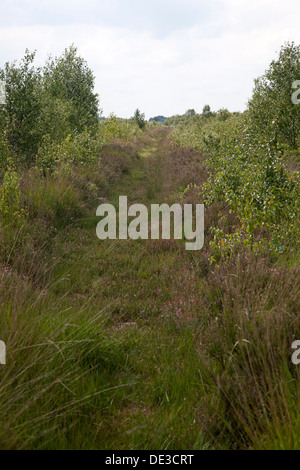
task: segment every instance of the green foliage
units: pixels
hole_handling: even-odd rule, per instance
[[[64,51],[61,57],[54,59],[50,57],[46,65],[43,70],[44,78],[44,86],[47,93],[49,93],[50,97],[60,102],[65,106],[69,105],[69,109],[68,118],[71,131],[81,133],[86,128],[90,128],[97,125],[98,117],[98,95],[94,93],[94,77],[85,60],[77,55],[77,50],[73,45]]]
[[[231,211],[237,214],[238,221],[233,233],[227,234],[213,229],[214,237],[213,246],[218,246],[228,254],[241,243],[251,248],[256,248],[268,239],[268,247],[275,252],[281,252],[288,248],[292,250],[298,250],[300,229],[299,218],[300,196],[300,179],[297,173],[289,174],[284,168],[276,152],[265,142],[254,143],[246,133],[244,138],[237,139],[230,141],[226,148],[226,154],[222,148],[218,156],[210,160],[212,172],[204,188],[207,203],[211,204],[216,201],[227,205]],[[263,229],[267,237],[264,241]]]
[[[28,216],[18,224],[4,223],[1,229],[0,259],[1,337],[7,344],[8,359],[7,366],[0,368],[0,449],[154,449],[225,449],[266,448],[299,449],[299,371],[291,363],[291,343],[299,333],[299,270],[296,266],[291,269],[272,264],[271,257],[260,257],[239,246],[238,256],[219,258],[220,264],[211,268],[208,262],[215,249],[206,242],[213,234],[207,232],[205,248],[199,253],[191,254],[174,241],[152,240],[138,241],[110,240],[100,243],[95,236],[95,209],[100,196],[113,203],[119,194],[130,194],[130,200],[140,200],[152,191],[149,202],[168,200],[189,181],[195,181],[179,194],[181,201],[198,196],[205,173],[201,152],[170,147],[169,129],[157,127],[131,141],[104,147],[100,170],[96,162],[86,165],[72,164],[72,175],[61,172],[61,162],[72,158],[76,137],[72,136],[61,142],[59,158],[52,173],[42,177],[35,169],[22,173],[21,200]],[[207,231],[212,225],[221,247],[231,234],[225,224],[217,226],[211,218],[210,210],[214,204],[226,220],[230,205],[251,223],[246,202],[255,190],[257,197],[250,199],[250,210],[259,216],[267,201],[275,202],[275,215],[268,206],[266,216],[271,223],[285,220],[283,206],[296,204],[297,174],[287,175],[273,149],[263,142],[255,142],[237,126],[235,134],[231,128],[233,121],[231,116],[224,123],[228,142],[219,134],[220,141],[207,156],[211,180],[206,193],[208,204]],[[113,119],[107,122],[110,136],[120,129],[139,129],[135,124]],[[240,225],[226,242],[236,246],[245,231]],[[111,182],[105,188],[96,181],[104,175]],[[79,133],[80,147],[87,145],[89,137]],[[17,175],[13,172],[4,179],[8,188]],[[154,150],[149,158],[136,157],[150,148]],[[44,140],[45,156],[51,149],[51,141]],[[214,126],[214,118],[210,118],[205,131]],[[124,159],[131,171],[123,172]],[[105,129],[101,122],[99,135],[103,137]],[[230,202],[224,205],[224,190]]]
[[[195,116],[196,114],[195,110],[194,109],[190,109],[186,111],[185,115],[188,117]]]
[[[146,126],[145,115],[144,113],[141,113],[139,109],[136,109],[135,113],[133,117],[134,122],[136,123],[141,130],[145,129]]]
[[[94,86],[94,76],[84,60],[77,56],[77,49],[72,45],[61,57],[54,59],[50,58],[43,69],[34,67],[35,52],[31,54],[27,49],[24,57],[19,64],[13,63],[6,63],[5,68],[0,71],[0,78],[6,82],[6,105],[1,107],[1,120],[2,126],[1,133],[5,132],[5,138],[18,156],[18,160],[23,161],[29,166],[33,164],[37,153],[46,136],[53,142],[60,144],[66,139],[69,134],[82,136],[86,129],[91,133],[96,133],[98,122],[98,96],[93,92]],[[2,138],[0,138],[0,147],[2,144]]]
[[[6,135],[6,131],[5,129],[1,130],[0,128],[0,175],[1,177],[6,168],[11,151],[10,148],[8,140]]]
[[[205,118],[206,119],[211,117],[212,115],[211,109],[209,105],[205,105],[203,108],[202,113],[203,118]]]
[[[109,144],[114,141],[122,141],[130,139],[138,135],[141,130],[137,123],[133,120],[129,120],[121,119],[117,117],[112,113],[108,118],[100,122],[99,127],[99,132],[102,137],[105,144]]]
[[[6,105],[3,106],[6,119],[7,138],[11,145],[16,151],[25,155],[27,160],[31,161],[34,154],[37,150],[42,134],[42,130],[36,125],[43,111],[42,94],[42,74],[39,68],[34,68],[33,63],[35,57],[35,53],[30,53],[27,49],[25,55],[18,66],[15,61],[13,64],[6,63],[4,69],[0,71],[0,78],[6,82]]]
[[[44,221],[50,233],[54,227],[64,227],[73,222],[74,219],[84,215],[85,213],[81,188],[77,186],[74,176],[70,171],[68,173],[62,166],[62,170],[58,171],[53,175],[47,176],[41,179],[35,171],[28,178],[29,185],[23,190],[23,202],[31,224],[37,218]]]
[[[285,168],[272,133],[263,139],[254,133],[252,115],[232,113],[225,109],[199,114],[190,111],[167,121],[177,126],[173,133],[175,145],[200,150],[174,148],[169,141],[170,130],[158,126],[143,134],[137,120],[122,120],[113,115],[94,126],[93,113],[75,114],[80,109],[68,94],[77,75],[91,78],[84,64],[76,59],[74,50],[50,62],[47,89],[39,70],[36,75],[24,65],[24,79],[36,91],[26,95],[29,101],[44,106],[44,114],[37,108],[31,133],[13,141],[10,109],[0,109],[0,154],[3,176],[0,197],[1,234],[0,255],[1,338],[7,342],[8,364],[0,370],[0,446],[5,449],[96,448],[192,449],[223,448],[300,448],[299,373],[290,361],[292,340],[299,334],[299,293],[300,187],[300,174]],[[195,202],[206,201],[206,245],[200,254],[188,252],[173,240],[111,240],[101,243],[95,237],[95,208],[100,200],[115,201],[120,194],[128,194],[130,200]],[[37,167],[23,172],[21,180],[10,157],[13,150],[24,153],[28,164],[34,157]],[[62,92],[57,88],[64,70],[68,71]],[[16,112],[21,102],[16,92]],[[78,90],[85,97],[86,87]],[[285,252],[291,257],[276,256]]]
[[[231,115],[231,114],[228,109],[224,108],[222,108],[218,110],[217,113],[218,118],[222,121],[226,121]]]
[[[70,122],[70,115],[72,112],[72,103],[59,98],[51,97],[46,91],[43,95],[43,112],[37,120],[36,125],[40,130],[41,139],[39,141],[39,146],[46,135],[53,141],[59,143],[66,139],[67,136],[72,133]]]
[[[103,140],[100,133],[91,136],[86,129],[80,134],[75,134],[73,137],[70,133],[63,142],[59,143],[51,140],[49,136],[45,136],[37,154],[36,160],[38,168],[42,171],[43,175],[50,174],[59,167],[63,169],[65,173],[71,173],[71,165],[82,165],[91,163],[97,160],[100,161],[100,156],[103,145]]]
[[[295,105],[292,101],[292,95],[293,91],[292,86],[293,82],[299,79],[300,75],[300,46],[297,46],[293,43],[288,43],[281,47],[278,59],[272,61],[269,67],[263,76],[255,80],[255,85],[252,98],[249,102],[249,115],[252,131],[257,135],[266,137],[271,143],[276,146],[283,143],[293,148],[297,148],[300,135],[300,105]]]
[[[225,228],[221,226],[226,225],[225,220],[228,216],[220,214],[218,224],[210,229],[212,239],[210,243],[212,251],[212,260],[229,257],[242,247],[250,248],[256,252],[266,248],[275,255],[288,251],[297,252],[299,248],[300,230],[299,216],[300,210],[300,178],[297,172],[289,172],[285,169],[278,148],[286,151],[286,146],[294,148],[298,146],[300,127],[300,107],[292,103],[292,84],[300,75],[300,46],[296,46],[292,43],[282,47],[278,60],[272,62],[264,76],[256,80],[252,99],[249,102],[249,110],[243,115],[232,115],[226,110],[220,109],[214,118],[211,113],[210,108],[206,105],[201,116],[196,122],[182,121],[180,126],[174,132],[176,146],[191,146],[206,153],[209,170],[209,178],[202,190],[208,206],[218,203],[231,214],[235,214],[235,225]]]
[[[205,118],[198,116],[194,122],[186,119],[179,122],[173,133],[176,146],[191,147],[206,154],[206,165],[209,172],[208,180],[201,190],[208,207],[216,203],[221,205],[228,212],[226,216],[220,212],[218,224],[210,229],[211,237],[212,260],[217,260],[221,256],[226,258],[233,255],[240,247],[248,247],[256,252],[266,248],[276,255],[290,250],[296,253],[299,247],[300,229],[299,217],[300,207],[300,180],[298,172],[288,172],[285,168],[280,155],[274,146],[274,139],[258,139],[253,131],[252,110],[243,114],[233,113],[220,109],[216,115]],[[223,228],[228,213],[235,216],[234,226]]]
[[[220,118],[220,115],[207,118],[203,118],[202,115],[197,115],[192,119],[181,119],[178,121],[173,133],[175,145],[179,147],[193,147],[197,150],[202,150],[211,156],[218,150],[221,144],[226,146],[228,141],[238,132],[238,129],[241,129],[245,121],[245,116],[241,115],[238,113],[230,113],[230,115],[224,119]]]
[[[9,166],[6,171],[4,175],[2,185],[0,188],[0,215],[4,220],[18,218],[23,214],[23,210],[20,207],[20,197],[21,193],[20,188],[20,179],[16,172],[14,171],[13,167]],[[10,166],[12,163],[10,162]]]

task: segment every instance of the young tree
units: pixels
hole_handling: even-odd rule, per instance
[[[59,58],[49,60],[43,69],[34,67],[35,52],[31,53],[27,50],[24,57],[19,64],[14,63],[6,63],[4,70],[0,69],[0,79],[6,83],[6,105],[1,106],[0,113],[1,122],[0,130],[15,152],[29,165],[34,161],[43,137],[47,135],[53,142],[61,142],[71,133],[80,133],[87,129],[91,131],[96,128],[98,121],[98,95],[93,92],[94,86],[94,76],[84,60],[77,56],[77,49],[73,45]]]
[[[208,118],[212,116],[214,114],[211,111],[211,109],[209,105],[205,105],[203,108],[202,115],[204,118]]]
[[[13,148],[19,153],[25,154],[28,158],[33,157],[41,138],[41,130],[37,124],[43,111],[42,94],[42,77],[40,68],[34,68],[33,63],[35,56],[35,52],[31,53],[26,49],[24,57],[18,65],[14,61],[12,64],[6,63],[4,69],[0,70],[0,78],[6,83],[6,105],[2,107],[2,113],[6,123],[6,132],[8,140]]]
[[[53,99],[57,100],[61,103],[68,104],[69,108],[69,123],[72,131],[81,132],[86,128],[91,128],[97,124],[98,120],[98,95],[94,93],[94,77],[85,60],[77,55],[77,49],[73,45],[64,51],[61,57],[54,59],[50,57],[44,69],[44,81],[45,89]]]
[[[296,46],[294,43],[286,43],[281,49],[277,60],[273,60],[264,75],[256,79],[252,97],[248,103],[250,122],[253,130],[259,135],[265,136],[271,140],[275,146],[281,141],[286,143],[293,148],[297,148],[297,140],[300,135],[300,106],[295,105],[292,101],[293,90],[292,86],[295,80],[300,79],[300,46]]]
[[[185,114],[187,117],[191,117],[196,115],[196,113],[194,109],[188,109]]]
[[[222,108],[217,111],[217,115],[220,121],[226,121],[231,115],[231,114],[227,108]]]
[[[146,125],[145,118],[145,114],[140,112],[139,108],[138,110],[137,108],[133,117],[134,122],[135,121],[139,128],[143,130],[144,129]]]

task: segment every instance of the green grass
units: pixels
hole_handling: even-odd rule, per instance
[[[104,200],[117,204],[119,195],[127,195],[130,202],[152,203],[173,201],[188,183],[201,184],[206,176],[202,155],[192,150],[174,149],[168,137],[169,130],[160,126],[147,131],[134,142],[108,146],[103,152],[100,165],[75,170],[71,176],[35,178],[25,173],[21,186],[23,203],[28,216],[2,228],[2,244],[0,250],[0,291],[1,299],[0,336],[7,344],[7,366],[0,368],[0,448],[5,449],[172,449],[299,448],[299,385],[297,368],[291,364],[289,350],[293,337],[299,333],[299,270],[288,259],[276,264],[269,258],[255,258],[245,250],[228,264],[210,265],[209,238],[202,252],[192,254],[184,250],[184,243],[172,241],[99,241],[96,236],[96,207]],[[214,224],[216,215],[209,213],[206,224]]]

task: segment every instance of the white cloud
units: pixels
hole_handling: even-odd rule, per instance
[[[207,102],[214,109],[225,107],[242,110],[251,94],[254,78],[263,73],[284,42],[290,40],[300,43],[300,30],[298,26],[299,0],[286,0],[283,6],[278,0],[254,0],[250,1],[226,0],[211,3],[210,9],[205,13],[202,2],[181,0],[152,0],[152,7],[142,8],[144,1],[122,0],[122,10],[118,0],[97,2],[89,0],[85,6],[74,1],[70,18],[66,19],[70,2],[55,2],[44,11],[41,5],[35,10],[38,2],[26,0],[28,12],[23,21],[20,15],[20,1],[4,2],[7,21],[0,29],[0,67],[7,60],[21,59],[26,48],[38,50],[37,62],[42,65],[48,53],[58,55],[73,41],[96,75],[96,87],[105,116],[112,112],[128,118],[138,106],[148,117],[158,114],[168,115],[185,112],[189,107],[200,111]],[[130,15],[140,21],[139,27],[131,28]],[[108,19],[104,22],[89,11],[101,12]],[[160,21],[156,28],[151,27],[151,21],[160,16]],[[125,4],[140,8],[126,11]],[[186,9],[184,20],[180,21],[180,12]],[[61,5],[55,21],[55,6]],[[169,10],[172,18],[164,18]],[[196,12],[198,16],[191,18],[191,14]]]

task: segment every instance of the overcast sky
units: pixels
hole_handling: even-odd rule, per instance
[[[100,96],[100,105],[105,116],[113,112],[121,117],[130,117],[138,107],[148,118],[159,114],[168,116],[183,113],[191,107],[200,112],[206,103],[214,110],[225,107],[232,111],[245,109],[253,87],[253,79],[262,74],[285,41],[294,41],[300,45],[300,0],[93,0],[0,0],[0,68],[7,61],[20,60],[23,56],[26,48],[37,51],[36,65],[42,65],[49,54],[60,55],[64,49],[73,43],[78,47],[79,54],[86,59],[96,78],[96,90]]]

